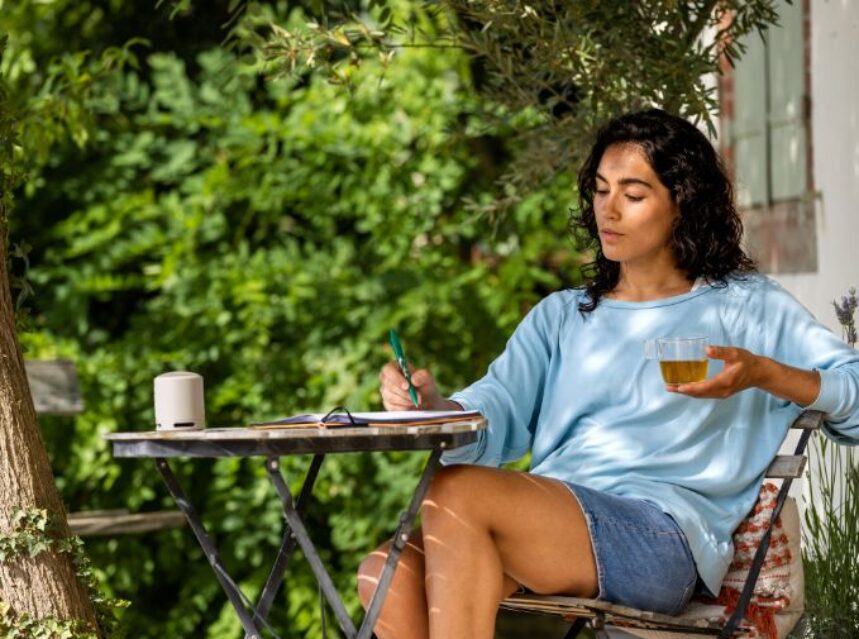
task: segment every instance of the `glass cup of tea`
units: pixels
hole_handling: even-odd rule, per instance
[[[659,361],[660,368],[663,379],[666,384],[677,384],[703,381],[707,377],[708,361],[706,350],[708,343],[708,337],[666,337],[648,341],[645,346],[646,356]]]

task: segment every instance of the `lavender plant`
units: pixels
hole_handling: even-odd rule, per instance
[[[815,434],[812,444],[811,469],[807,475],[811,498],[806,500],[805,521],[803,540],[803,560],[805,576],[806,613],[804,620],[789,636],[805,639],[829,639],[833,637],[859,637],[859,577],[856,570],[856,559],[859,555],[859,457],[850,449],[832,444],[819,434]],[[839,301],[833,301],[838,321],[842,326],[844,339],[854,348],[857,341],[855,317],[859,302],[855,286]]]
[[[805,521],[803,540],[803,560],[805,576],[806,618],[802,628],[792,636],[808,639],[829,639],[835,637],[859,637],[859,578],[856,571],[856,559],[859,554],[859,467],[856,456],[844,447],[836,445],[816,434],[811,457],[810,490],[812,498],[806,502]]]
[[[855,315],[856,311],[859,306],[859,298],[857,298],[857,292],[855,287],[851,287],[846,296],[842,296],[840,305],[836,300],[832,301],[835,310],[837,318],[842,327],[844,338],[853,348],[857,341],[857,333],[855,321]]]

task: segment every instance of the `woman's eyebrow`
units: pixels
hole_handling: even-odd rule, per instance
[[[624,177],[617,181],[621,186],[634,185],[640,185],[647,188],[653,189],[653,186],[648,182],[642,179],[633,177]],[[604,182],[609,182],[602,175],[597,172],[595,178]]]

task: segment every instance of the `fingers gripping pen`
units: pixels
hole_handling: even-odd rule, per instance
[[[410,397],[416,408],[419,405],[418,400],[417,393],[412,382],[404,352],[396,331],[392,328],[389,332],[389,339],[399,366],[403,375],[408,383],[408,389]]]

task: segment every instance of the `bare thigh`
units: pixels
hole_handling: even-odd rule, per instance
[[[463,543],[462,553],[468,553],[466,541],[475,533],[488,532],[498,552],[504,574],[517,583],[541,594],[565,594],[583,597],[594,597],[598,591],[597,570],[586,520],[576,499],[567,486],[560,481],[522,472],[468,465],[443,467],[435,477],[422,508],[424,527],[423,541],[430,562],[434,543],[440,548]]]
[[[408,541],[399,558],[396,570],[394,574],[401,589],[423,590],[425,573],[423,535],[421,528],[417,527],[411,532]],[[363,604],[367,606],[383,569],[393,542],[389,540],[379,546],[363,560],[358,575],[358,582],[359,594]],[[521,584],[505,573],[503,589],[506,597],[519,589]]]

